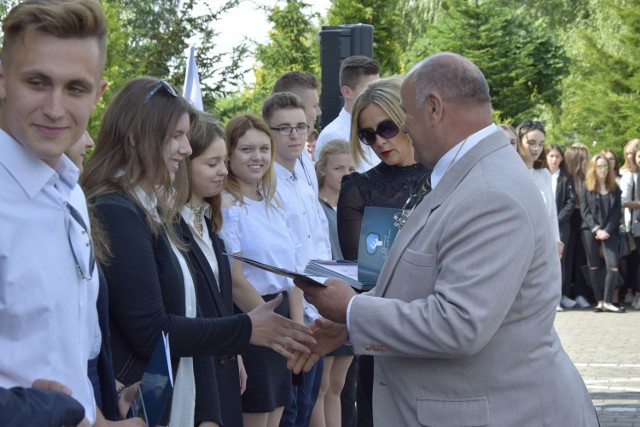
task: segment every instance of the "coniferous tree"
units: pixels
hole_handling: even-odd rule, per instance
[[[586,21],[574,31],[568,41],[568,53],[572,59],[569,77],[565,80],[562,108],[561,128],[568,141],[579,140],[591,146],[594,152],[608,146],[619,152],[629,139],[640,137],[640,44],[640,0],[599,0],[592,5],[592,19]]]
[[[486,77],[491,90],[493,104],[498,120],[516,124],[525,119],[539,117],[545,105],[553,105],[559,101],[560,94],[558,86],[566,68],[566,60],[559,45],[537,23],[527,18],[526,14],[512,13],[501,7],[499,1],[491,0],[482,2],[463,0],[443,0],[441,6],[432,25],[428,27],[423,38],[416,43],[408,56],[411,65],[428,55],[442,51],[452,51],[463,55],[478,65]]]

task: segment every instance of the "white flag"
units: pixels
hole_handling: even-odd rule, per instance
[[[189,50],[186,69],[185,84],[184,82],[183,96],[187,99],[191,101],[198,110],[203,111],[203,106],[199,76],[195,60],[195,49],[192,45]]]

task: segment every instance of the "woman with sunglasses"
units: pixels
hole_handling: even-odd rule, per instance
[[[361,166],[365,152],[362,145],[370,146],[381,161],[378,165],[363,173],[355,173],[345,176],[342,181],[337,211],[337,223],[339,242],[345,260],[357,260],[360,233],[365,207],[408,208],[406,202],[420,181],[430,170],[415,161],[412,143],[408,135],[400,131],[400,127],[404,120],[404,113],[400,106],[400,89],[401,79],[397,77],[389,77],[370,83],[357,98],[352,109],[350,140],[350,151],[356,165]],[[359,363],[358,403],[357,407],[359,423],[364,420],[372,421],[373,358],[369,356],[360,356]]]
[[[344,177],[342,183],[338,201],[337,222],[340,245],[345,260],[357,260],[360,229],[366,205],[401,209],[421,178],[430,171],[414,159],[413,148],[410,137],[399,130],[404,120],[404,113],[400,107],[400,78],[394,76],[370,83],[357,98],[352,111],[350,139],[350,151],[357,168],[362,165],[365,152],[363,145],[370,146],[382,162],[364,173],[354,173]]]
[[[619,313],[624,312],[624,308],[615,306],[612,301],[613,294],[618,276],[619,258],[618,253],[620,236],[619,231],[621,216],[621,191],[616,183],[614,171],[605,155],[601,153],[592,157],[589,162],[583,186],[580,189],[580,203],[582,218],[582,235],[595,296],[597,304],[593,312],[600,312],[605,311]],[[605,269],[601,266],[600,250],[604,256]]]
[[[182,161],[192,153],[187,136],[196,117],[193,107],[167,82],[146,77],[130,80],[114,98],[106,110],[94,152],[85,167],[82,183],[92,204],[91,210],[107,241],[98,243],[109,248],[109,260],[101,263],[108,283],[113,360],[116,379],[126,386],[140,381],[162,331],[168,333],[175,381],[171,403],[164,414],[160,424],[172,426],[215,426],[221,423],[215,376],[214,355],[241,353],[250,342],[282,350],[284,355],[289,355],[285,348],[301,347],[285,336],[305,340],[306,329],[270,312],[277,303],[266,304],[248,315],[241,315],[220,319],[198,317],[195,283],[184,252],[189,248],[180,239],[175,225],[180,210],[187,200],[186,180],[175,177],[187,173]]]

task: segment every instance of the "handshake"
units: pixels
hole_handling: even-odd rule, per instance
[[[248,313],[252,321],[252,329],[251,344],[268,347],[288,358],[288,367],[296,374],[302,371],[308,372],[321,357],[342,345],[348,339],[348,332],[345,324],[347,307],[352,297],[356,295],[355,291],[345,282],[335,279],[329,279],[322,285],[297,277],[294,282],[297,287],[303,290],[306,300],[315,306],[324,318],[318,319],[308,326],[304,326],[278,315],[272,311],[282,302],[282,295]]]

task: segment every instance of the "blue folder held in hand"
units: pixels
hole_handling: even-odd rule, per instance
[[[131,405],[131,411],[135,417],[139,417],[143,419],[149,427],[154,427],[158,425],[166,407],[168,400],[172,393],[174,384],[172,372],[168,334],[162,332],[140,383],[138,393]]]

